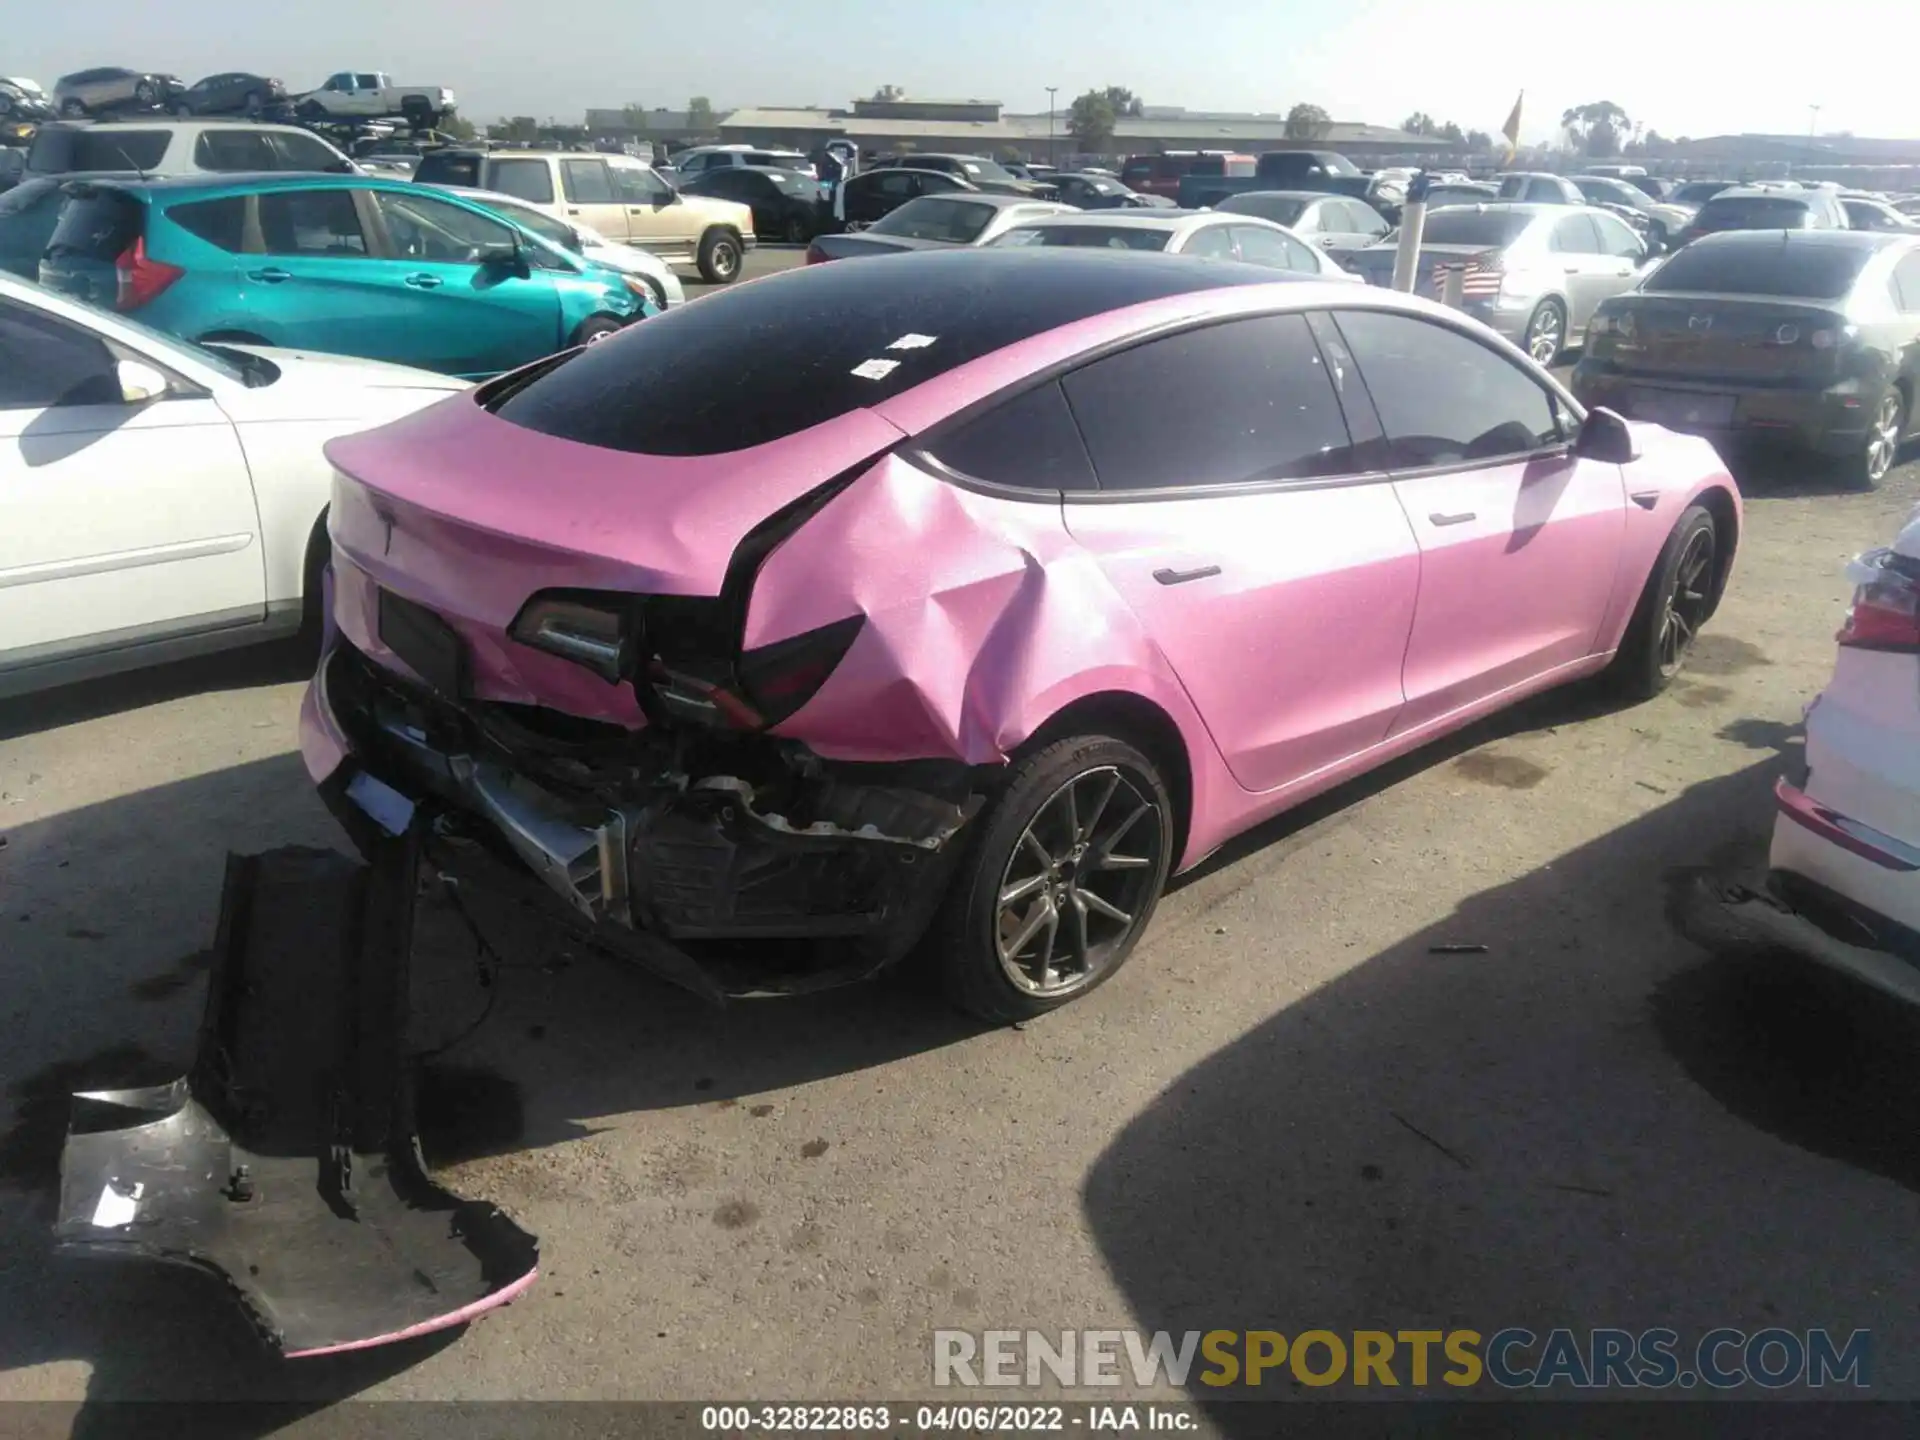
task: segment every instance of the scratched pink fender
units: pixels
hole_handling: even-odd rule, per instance
[[[328,448],[340,476],[333,507],[334,615],[341,637],[380,667],[411,673],[380,633],[380,590],[428,607],[465,643],[472,697],[646,729],[635,687],[510,636],[516,616],[541,591],[717,597],[754,527],[817,492],[831,495],[756,561],[738,645],[755,654],[859,616],[858,634],[802,706],[772,729],[828,761],[1002,763],[1067,707],[1096,696],[1131,696],[1157,712],[1184,752],[1188,812],[1179,869],[1274,812],[1525,695],[1604,668],[1625,633],[1678,516],[1702,499],[1715,509],[1728,557],[1740,523],[1737,489],[1705,443],[1635,425],[1639,457],[1623,464],[1564,453],[1422,474],[1359,473],[1336,482],[1128,498],[1031,486],[1014,458],[1005,477],[955,477],[939,464],[940,436],[1032,383],[1131,343],[1228,320],[1363,307],[1456,329],[1473,324],[1425,302],[1372,289],[1294,282],[1169,258],[988,251],[963,257],[922,254],[810,268],[701,301],[604,342],[496,406],[490,386]],[[325,780],[352,747],[318,696],[309,696],[302,732],[310,769]],[[571,373],[601,408],[528,405]],[[738,332],[727,353],[744,374],[733,389],[714,357],[721,326]],[[1475,327],[1475,339],[1505,363],[1529,367],[1518,351]],[[831,414],[771,436],[781,412]],[[963,303],[951,293],[984,272],[994,283]],[[717,405],[736,406],[741,444],[732,444]],[[630,421],[637,449],[601,442]],[[1342,374],[1351,429],[1362,393]],[[680,453],[649,453],[644,437],[657,432]],[[1026,307],[1028,326],[992,307]]]

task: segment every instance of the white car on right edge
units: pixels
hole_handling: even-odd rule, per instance
[[[1704,880],[1684,896],[1676,918],[1685,932],[1708,947],[1780,947],[1846,973],[1912,1004],[1920,1004],[1920,509],[1916,509],[1891,546],[1860,554],[1847,568],[1855,589],[1838,641],[1833,679],[1807,709],[1805,757],[1800,773],[1783,776],[1775,786],[1776,814],[1764,892]]]

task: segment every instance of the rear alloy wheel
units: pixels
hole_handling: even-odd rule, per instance
[[[1538,305],[1529,319],[1524,334],[1523,347],[1534,361],[1544,368],[1551,368],[1559,357],[1565,342],[1566,326],[1565,312],[1557,300],[1547,298]]]
[[[144,107],[150,107],[155,103],[156,93],[151,83],[143,80],[136,84],[133,94],[135,102]]]
[[[703,236],[698,250],[697,263],[701,274],[708,283],[719,285],[729,284],[738,278],[742,265],[742,250],[740,242],[731,232],[720,229],[711,229]]]
[[[1664,692],[1680,672],[1701,628],[1713,612],[1718,575],[1719,535],[1711,512],[1696,504],[1683,512],[1661,551],[1608,674],[1628,698],[1647,699]]]
[[[1904,396],[1897,389],[1889,389],[1880,399],[1874,408],[1870,419],[1865,443],[1861,451],[1846,462],[1849,480],[1856,489],[1869,490],[1876,489],[1896,464],[1905,415]]]
[[[574,333],[573,342],[575,346],[592,346],[617,333],[623,328],[622,322],[610,316],[593,316],[581,322]]]
[[[789,215],[783,225],[783,237],[786,242],[793,244],[804,244],[810,240],[809,227],[800,215]]]
[[[262,92],[255,90],[247,92],[243,104],[243,113],[249,118],[256,118],[265,110],[265,98]]]
[[[954,1003],[982,1019],[1005,1022],[1038,1016],[1103,984],[1126,961],[1149,922],[1168,875],[1174,835],[1172,803],[1155,765],[1131,745],[1107,736],[1079,736],[1058,742],[1018,763],[996,803],[974,822],[979,828],[933,928],[944,987]]]
[[[60,108],[61,115],[68,118],[84,118],[88,113],[85,105],[77,99],[69,98],[62,102]]]

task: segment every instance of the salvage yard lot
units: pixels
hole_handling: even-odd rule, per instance
[[[906,976],[864,989],[711,1012],[676,991],[550,941],[502,907],[474,907],[507,964],[489,1018],[430,1070],[422,1100],[424,1144],[450,1185],[501,1203],[542,1240],[544,1274],[528,1297],[464,1334],[324,1361],[269,1362],[215,1282],[174,1271],[56,1261],[46,1242],[68,1090],[175,1074],[192,1049],[225,851],[342,843],[291,748],[303,668],[291,653],[224,657],[0,706],[0,988],[8,1038],[0,1063],[11,1111],[0,1139],[0,1397],[896,1398],[931,1394],[928,1332],[938,1326],[1334,1329],[1624,1325],[1872,1328],[1876,1394],[1920,1396],[1912,1303],[1917,1021],[1838,983],[1704,956],[1666,927],[1662,883],[1678,867],[1758,861],[1770,822],[1769,785],[1830,665],[1847,556],[1887,539],[1920,492],[1920,464],[1908,464],[1877,495],[1841,495],[1789,471],[1756,479],[1732,589],[1678,685],[1652,704],[1608,710],[1582,694],[1551,695],[1348,787],[1235,845],[1170,894],[1132,965],[1100,992],[1025,1028],[981,1031]],[[446,910],[426,906],[418,964],[420,1048],[454,1037],[486,1006],[471,940]],[[798,255],[762,249],[749,274]]]

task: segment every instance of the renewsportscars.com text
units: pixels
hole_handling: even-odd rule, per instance
[[[933,1334],[933,1381],[936,1386],[1197,1386],[1217,1388],[1269,1384],[1408,1388],[1467,1387],[1606,1389],[1848,1387],[1862,1390],[1871,1384],[1871,1333],[1863,1331],[1716,1328],[1688,1341],[1673,1329],[1555,1328],[1543,1334],[1515,1326],[1484,1334],[1476,1330],[1238,1331],[1139,1332],[1130,1330],[990,1331],[936,1330]]]

